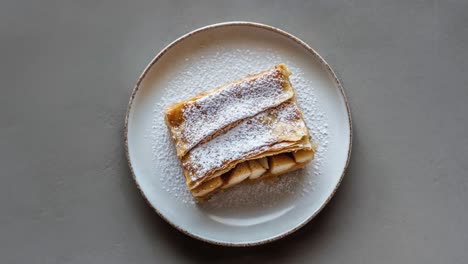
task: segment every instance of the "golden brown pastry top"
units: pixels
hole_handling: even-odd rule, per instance
[[[197,186],[196,182],[203,181],[217,176],[231,169],[237,164],[246,160],[259,158],[265,156],[273,155],[280,152],[302,149],[311,149],[312,146],[309,140],[309,133],[295,100],[290,100],[280,105],[269,109],[251,118],[247,118],[233,128],[209,141],[200,144],[193,148],[182,160],[182,165],[184,168],[189,187],[193,187]]]
[[[293,152],[299,150],[313,150],[313,145],[309,139],[309,133],[295,98],[295,93],[289,80],[290,72],[283,63],[271,69],[199,94],[192,98],[175,104],[166,109],[165,118],[176,146],[177,154],[182,164],[187,185],[192,191],[203,183],[222,175],[244,161],[270,156],[285,152]]]
[[[165,117],[176,145],[177,155],[182,157],[195,146],[201,142],[207,141],[217,133],[220,133],[228,129],[245,118],[251,117],[265,110],[278,105],[293,97],[294,92],[289,82],[289,78],[290,73],[284,65],[280,64],[269,70],[258,74],[249,76],[240,80],[225,85],[199,94],[192,98],[182,102],[177,103],[166,109]]]

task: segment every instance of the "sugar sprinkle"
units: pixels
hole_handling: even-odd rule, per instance
[[[188,206],[196,203],[186,186],[181,165],[177,157],[174,145],[164,121],[164,109],[175,102],[183,100],[203,91],[246,76],[266,70],[280,63],[285,63],[293,74],[290,78],[292,84],[296,91],[298,103],[303,112],[305,121],[310,130],[312,138],[318,146],[314,161],[304,169],[284,175],[274,182],[268,181],[263,181],[253,184],[240,184],[224,192],[217,194],[202,205],[207,208],[267,208],[272,207],[287,198],[296,195],[301,195],[314,191],[315,179],[320,176],[322,167],[326,159],[330,139],[327,114],[321,110],[320,102],[318,102],[314,87],[297,65],[270,49],[246,49],[238,48],[234,49],[221,46],[212,46],[216,51],[209,54],[195,54],[185,59],[185,64],[179,77],[172,79],[164,90],[161,99],[154,104],[153,119],[146,131],[145,137],[151,145],[154,171],[161,172],[153,176],[158,177],[165,191],[172,195],[175,199]]]

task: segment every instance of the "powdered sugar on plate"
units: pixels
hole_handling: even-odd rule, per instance
[[[217,194],[201,206],[210,209],[225,208],[265,208],[272,207],[288,198],[303,195],[314,190],[315,179],[320,176],[323,165],[326,160],[328,145],[330,138],[326,112],[321,111],[321,106],[317,99],[313,85],[304,75],[299,66],[293,63],[273,50],[265,49],[247,49],[233,48],[211,45],[209,54],[202,50],[186,58],[180,73],[171,80],[168,86],[164,88],[163,95],[158,102],[154,102],[153,119],[146,130],[145,138],[151,144],[153,165],[159,173],[153,176],[159,178],[164,189],[183,204],[190,205],[195,203],[185,184],[185,179],[168,130],[164,122],[164,109],[175,102],[189,98],[198,93],[237,79],[269,69],[280,63],[285,63],[293,75],[289,78],[296,91],[299,106],[302,110],[313,139],[318,146],[314,161],[304,169],[284,175],[274,182],[264,181],[253,184],[245,183]]]

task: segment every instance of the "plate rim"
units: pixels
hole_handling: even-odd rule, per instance
[[[309,45],[297,37],[283,30],[276,27],[256,22],[242,21],[229,21],[209,25],[201,27],[184,34],[167,45],[159,52],[155,56],[148,64],[138,78],[136,83],[131,93],[124,121],[124,136],[125,154],[132,178],[137,187],[147,204],[165,221],[179,231],[188,236],[207,243],[224,246],[237,247],[246,247],[262,245],[281,239],[295,232],[304,226],[317,216],[325,207],[330,201],[335,194],[341,183],[345,175],[349,165],[352,147],[352,141],[353,135],[351,113],[349,104],[343,87],[336,74],[324,58]],[[196,34],[213,29],[231,26],[241,26],[254,27],[274,32],[279,34],[292,40],[304,48],[311,54],[315,56],[333,78],[340,92],[345,104],[348,117],[349,135],[349,142],[346,162],[338,182],[330,194],[320,208],[305,220],[293,228],[272,237],[263,239],[253,242],[242,242],[244,243],[218,241],[196,235],[172,222],[168,219],[150,202],[137,181],[130,158],[128,142],[128,125],[129,117],[134,100],[137,93],[143,80],[149,71],[163,55],[180,42]]]

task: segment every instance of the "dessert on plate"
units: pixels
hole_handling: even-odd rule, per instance
[[[226,189],[245,181],[255,181],[278,176],[303,167],[314,158],[315,148],[295,97],[295,92],[289,80],[291,73],[284,64],[280,64],[269,70],[243,78],[214,89],[203,92],[191,98],[168,107],[165,112],[165,120],[175,144],[177,155],[182,165],[187,185],[193,196],[200,201],[206,200],[218,191]]]

